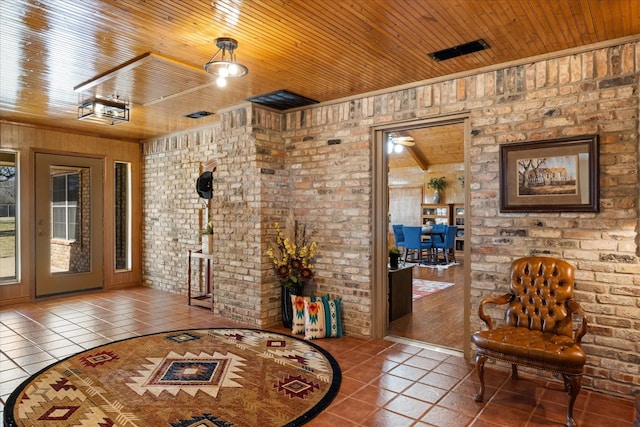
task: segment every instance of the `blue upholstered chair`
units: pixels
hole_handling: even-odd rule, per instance
[[[405,260],[406,256],[405,239],[403,231],[403,224],[392,224],[393,234],[394,234],[395,246],[399,248],[402,248],[401,253],[401,260]]]
[[[432,231],[431,238],[434,244],[437,243],[443,243],[444,241],[443,237],[446,233],[447,225],[443,224],[436,224],[431,226]]]
[[[449,258],[450,254],[455,263],[455,250],[454,252],[455,239],[457,231],[457,226],[446,226],[446,228],[443,242],[434,242],[433,247],[435,252],[434,257],[436,263],[438,262],[439,250],[442,250],[443,256],[446,264],[449,264]]]
[[[411,261],[423,261],[423,252],[426,252],[427,256],[428,257],[432,248],[432,244],[430,240],[423,242],[422,239],[422,226],[404,226],[403,229],[404,238],[405,238],[404,242],[407,259],[411,254]]]
[[[403,225],[401,224],[393,224],[392,226],[394,237],[395,242],[395,246],[400,247],[404,247],[404,239],[405,241],[403,230]]]

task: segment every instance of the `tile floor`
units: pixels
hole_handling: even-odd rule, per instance
[[[472,366],[455,353],[410,342],[398,342],[387,340],[370,340],[347,336],[343,338],[315,341],[337,358],[343,373],[343,380],[339,394],[327,409],[307,425],[312,426],[543,426],[564,425],[566,397],[559,383],[550,383],[533,379],[523,379],[513,382],[505,371],[487,368],[485,374],[487,386],[484,403],[475,403],[472,397],[477,388],[477,377]],[[2,406],[12,391],[27,377],[59,359],[83,350],[119,339],[161,331],[203,327],[236,327],[249,326],[214,317],[206,309],[187,306],[185,297],[147,288],[129,289],[63,297],[33,303],[0,308],[0,400]],[[577,400],[574,416],[580,426],[630,426],[634,418],[633,401],[584,390]],[[282,327],[273,330],[285,333]]]

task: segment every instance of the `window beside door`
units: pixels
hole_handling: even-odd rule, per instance
[[[19,225],[17,212],[18,210],[18,192],[17,179],[18,175],[17,154],[13,152],[4,151],[0,151],[0,284],[16,283],[19,279],[18,247],[19,243],[18,235]]]
[[[114,206],[115,210],[114,214],[115,222],[114,226],[115,234],[115,270],[131,270],[131,171],[131,164],[124,162],[115,162],[115,195]]]

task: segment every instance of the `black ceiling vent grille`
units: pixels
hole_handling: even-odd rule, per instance
[[[432,58],[437,61],[441,61],[472,53],[490,48],[490,46],[482,39],[480,39],[475,41],[463,44],[450,48],[445,49],[435,52],[427,54]]]
[[[203,111],[196,111],[198,112],[191,113],[184,116],[185,117],[195,119],[197,119],[208,116],[215,114],[213,112]]]
[[[279,110],[286,110],[318,103],[319,102],[282,89],[265,94],[247,98],[248,101]]]

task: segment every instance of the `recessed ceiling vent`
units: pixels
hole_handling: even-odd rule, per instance
[[[491,47],[482,39],[478,40],[456,46],[451,48],[444,49],[439,51],[427,54],[432,58],[437,61],[441,61],[484,50]]]
[[[247,98],[247,101],[259,104],[279,110],[286,110],[318,103],[319,102],[282,89],[265,94]]]
[[[215,114],[213,112],[203,111],[196,111],[198,112],[191,113],[184,116],[185,117],[195,119],[197,119],[208,116]]]

